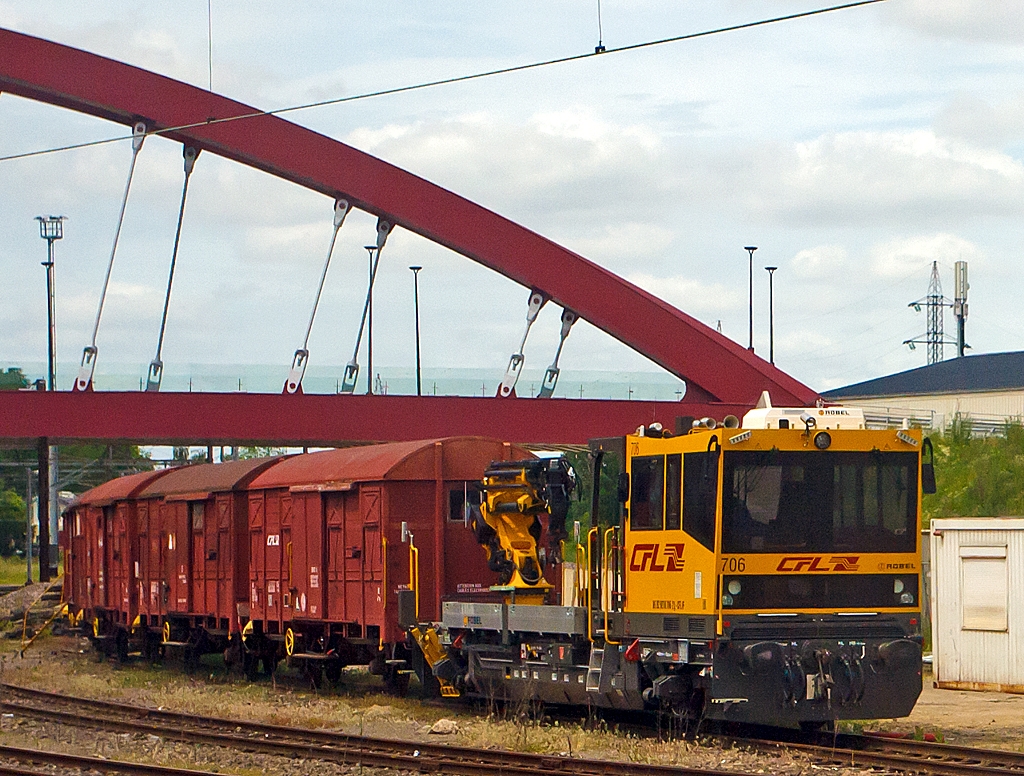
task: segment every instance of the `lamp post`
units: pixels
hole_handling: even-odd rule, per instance
[[[748,305],[749,313],[748,317],[749,333],[748,349],[752,352],[754,351],[753,338],[753,306],[752,302],[753,296],[753,279],[752,262],[753,252],[757,250],[757,246],[747,246],[743,248],[749,253],[749,286]]]
[[[374,272],[374,253],[377,249],[377,245],[368,245],[364,248],[368,251],[369,257],[369,269],[368,308],[368,328],[367,351],[367,394],[373,394],[373,368],[372,364],[373,318],[373,294]]]
[[[416,364],[416,392],[417,396],[421,396],[421,359],[420,336],[420,327],[418,297],[418,275],[423,266],[410,266],[409,269],[413,272],[414,278],[414,302],[415,324]]]
[[[40,492],[38,516],[40,527],[40,581],[49,581],[49,548],[51,536],[55,536],[57,526],[58,506],[57,474],[58,466],[56,446],[40,446],[40,469],[45,470],[47,483],[46,494]],[[47,273],[48,332],[47,385],[49,391],[56,390],[55,302],[54,279],[54,242],[63,238],[63,223],[67,217],[50,215],[35,217],[39,223],[40,237],[47,241],[47,261],[42,263]]]
[[[62,239],[64,216],[38,216],[34,219],[39,221],[40,237],[47,241],[47,261],[42,263],[47,272],[48,322],[48,390],[55,391],[55,326],[54,311],[55,307],[54,296],[54,241]]]
[[[770,363],[774,365],[774,337],[773,314],[773,280],[774,272],[779,268],[776,266],[768,266],[764,268],[769,274],[769,313],[770,335]]]

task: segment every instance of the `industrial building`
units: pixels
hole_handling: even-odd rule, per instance
[[[897,425],[907,418],[912,424],[935,430],[944,430],[957,415],[969,417],[975,432],[987,433],[1000,430],[1007,421],[1024,418],[1024,351],[964,356],[831,390],[821,394],[828,401],[863,408],[868,428]]]

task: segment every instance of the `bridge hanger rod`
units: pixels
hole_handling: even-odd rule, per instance
[[[308,361],[308,342],[322,292],[338,234],[351,207],[347,200],[339,198],[334,203],[333,231],[320,279],[302,347],[295,352],[292,366],[285,384],[285,393],[295,393],[301,391],[301,384]]]
[[[560,371],[558,365],[561,353],[572,326],[578,319],[577,314],[568,309],[563,309],[561,317],[561,324],[560,339],[553,362],[546,370],[541,387],[538,393],[538,398],[547,398],[552,397]]]
[[[345,368],[340,392],[350,394],[354,392],[359,371],[358,354],[364,329],[367,319],[372,292],[382,250],[389,234],[393,227],[391,223],[382,219],[378,219],[376,245],[377,252],[370,275],[368,289],[352,358]]]
[[[531,328],[541,309],[548,302],[548,297],[538,290],[532,290],[528,302],[528,308],[526,320],[526,327],[518,351],[512,354],[505,374],[499,387],[498,395],[504,398],[513,395],[516,384],[521,374],[525,358],[524,354],[525,344]]]
[[[99,327],[115,256],[137,158],[143,144],[147,131],[145,123],[139,122],[133,126],[132,149],[132,158],[121,205],[110,256],[102,289],[90,345],[84,349],[79,373],[74,386],[76,391],[91,390],[98,349],[96,345]]]
[[[183,149],[184,171],[184,181],[169,271],[169,275],[162,315],[155,358],[150,364],[146,387],[146,391],[159,391],[162,379],[163,365],[161,358],[170,298],[176,264],[187,194],[189,179],[199,152],[196,148],[186,145]]]

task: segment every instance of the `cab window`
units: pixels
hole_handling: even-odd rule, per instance
[[[630,506],[630,526],[632,530],[658,530],[663,529],[665,456],[641,456],[632,458]]]

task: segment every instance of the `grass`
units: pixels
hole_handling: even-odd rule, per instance
[[[24,557],[11,556],[9,557],[0,557],[0,585],[25,584],[27,576],[27,567]],[[39,570],[38,559],[34,556],[32,560],[32,571],[33,581],[38,581]],[[58,564],[58,574],[62,568],[62,564]]]

